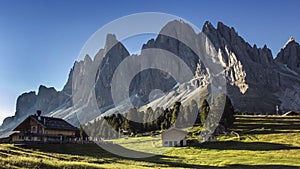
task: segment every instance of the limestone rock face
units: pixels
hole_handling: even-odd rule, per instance
[[[180,21],[174,21],[170,22],[165,26],[161,29],[160,33],[156,39],[152,39],[147,42],[142,48],[141,57],[147,57],[152,58],[148,55],[156,55],[157,51],[163,59],[163,56],[168,57],[173,54],[175,62],[182,62],[188,67],[190,72],[194,75],[196,71],[199,60],[198,56],[192,50],[190,46],[197,44],[197,35],[192,28],[187,24]],[[137,104],[137,106],[141,106],[147,104],[149,101],[149,94],[156,89],[160,90],[164,93],[168,93],[177,84],[176,77],[180,77],[185,76],[184,71],[172,72],[166,72],[167,67],[178,66],[180,65],[171,65],[162,59],[158,61],[153,59],[153,61],[149,60],[148,63],[153,62],[152,65],[158,65],[160,61],[167,66],[163,69],[152,69],[144,71],[138,74],[136,78],[132,82],[130,90],[134,93],[138,92],[139,99],[142,101],[142,104]],[[178,67],[178,71],[182,68]]]
[[[99,64],[97,68],[97,73],[95,77],[96,77],[95,86],[95,91],[97,102],[99,109],[109,106],[113,103],[111,95],[111,81],[113,77],[114,72],[118,66],[122,61],[123,60],[130,55],[129,53],[123,44],[117,41],[115,35],[108,35],[107,37],[106,44],[104,50],[103,59]]]
[[[262,48],[259,48],[255,45],[251,46],[242,38],[237,34],[233,28],[230,28],[219,22],[217,28],[214,28],[211,23],[206,22],[202,30],[210,39],[217,49],[219,49],[219,55],[222,61],[222,66],[224,67],[228,84],[227,89],[235,107],[236,108],[241,111],[264,113],[275,113],[276,109],[275,110],[276,105],[280,105],[281,111],[285,111],[292,108],[288,104],[291,96],[299,95],[299,91],[298,87],[300,86],[298,74],[294,71],[297,71],[299,67],[299,44],[292,39],[288,42],[278,55],[275,61],[271,52],[266,45]],[[300,109],[300,102],[296,101],[298,103],[293,103],[293,109],[298,110]]]
[[[32,106],[34,106],[35,103],[37,99],[37,97],[35,93],[36,92],[28,92],[30,93],[25,93],[18,97],[17,101],[16,110],[15,116],[18,117],[20,117],[28,114],[28,112]]]
[[[162,69],[154,68],[161,63],[167,62],[164,60],[152,60],[150,55],[160,55],[162,59],[168,53],[177,57],[185,63],[190,70],[191,74],[194,75],[199,61],[198,57],[187,45],[182,43],[179,39],[193,39],[193,45],[197,44],[197,35],[189,25],[178,21],[173,21],[163,27],[157,38],[149,40],[146,44],[143,45],[141,54],[138,56],[134,56],[130,55],[123,45],[115,39],[111,40],[113,43],[105,47],[105,51],[103,59],[98,69],[95,90],[97,102],[100,110],[106,110],[112,108],[114,103],[111,96],[111,88],[112,78],[118,66],[128,57],[133,57],[142,58],[140,57],[149,58],[144,62],[136,62],[131,65],[126,65],[124,69],[128,72],[123,72],[128,74],[130,72],[134,73],[135,75],[128,87],[129,96],[133,106],[138,107],[148,104],[151,99],[149,96],[151,92],[159,90],[163,93],[168,93],[177,84],[173,76],[182,77],[181,71],[173,72],[175,74],[170,74]],[[132,67],[137,65],[137,70],[133,72]],[[144,70],[143,68],[146,64],[149,68]],[[122,82],[115,82],[120,83],[120,87],[122,87]],[[116,38],[111,35],[110,37]],[[170,63],[164,63],[167,65]],[[177,66],[176,64],[171,66]]]
[[[17,100],[16,111],[15,117],[17,118],[26,116],[30,114],[34,114],[37,110],[42,110],[43,114],[46,114],[54,110],[60,106],[63,102],[69,98],[66,96],[61,92],[56,91],[52,86],[52,88],[48,88],[44,86],[41,85],[39,88],[38,93],[32,92],[22,94]]]

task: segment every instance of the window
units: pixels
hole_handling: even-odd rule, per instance
[[[43,133],[43,129],[40,125],[38,128],[38,133]]]
[[[37,131],[35,130],[37,130],[36,126],[31,126],[31,131],[32,133],[36,133]]]

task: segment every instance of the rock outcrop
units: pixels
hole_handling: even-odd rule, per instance
[[[274,114],[276,111],[275,106],[279,104],[282,112],[291,109],[299,109],[300,104],[296,103],[293,105],[299,105],[292,108],[285,103],[287,99],[286,95],[295,95],[295,93],[292,94],[288,91],[293,91],[297,93],[299,85],[299,78],[296,73],[289,69],[283,64],[278,63],[283,54],[286,60],[294,60],[292,65],[290,62],[291,69],[296,69],[298,64],[294,64],[299,57],[299,53],[296,42],[294,40],[290,40],[289,42],[278,55],[277,59],[274,60],[271,52],[266,45],[262,48],[258,48],[256,45],[250,46],[244,39],[239,36],[233,28],[230,28],[219,22],[216,29],[208,22],[203,26],[203,31],[210,39],[217,49],[218,49],[223,61],[223,65],[226,72],[226,76],[229,84],[227,88],[234,105],[238,110],[242,111],[262,113],[269,113]]]

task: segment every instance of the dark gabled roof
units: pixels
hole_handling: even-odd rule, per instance
[[[9,138],[12,134],[19,133],[18,131],[10,131],[6,133],[4,133],[4,134],[0,136],[0,139],[7,138]]]
[[[175,131],[180,132],[184,134],[187,134],[188,132],[180,129],[178,128],[172,127],[163,132],[164,133],[169,132],[174,130]]]
[[[166,137],[169,137],[168,134],[169,133],[173,131],[175,131],[184,135],[185,138],[186,136],[188,133],[188,132],[182,130],[174,127],[172,127],[170,128],[165,131],[161,133],[161,136],[162,140],[166,139]]]
[[[31,114],[30,118],[32,118],[38,122],[46,128],[49,129],[62,130],[66,130],[77,131],[78,129],[66,121],[62,119],[58,118],[42,116],[32,115]]]

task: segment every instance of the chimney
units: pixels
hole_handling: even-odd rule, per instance
[[[38,115],[36,116],[40,116],[42,112],[41,110],[37,110],[36,114]]]
[[[41,116],[40,118],[42,111],[41,110],[37,110],[36,115],[37,113],[38,119],[39,120],[41,120]]]

